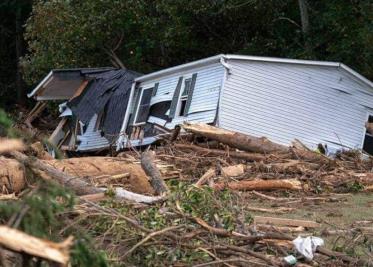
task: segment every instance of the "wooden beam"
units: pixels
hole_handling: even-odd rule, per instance
[[[254,224],[272,224],[286,226],[293,226],[297,227],[299,226],[312,228],[316,228],[320,227],[320,224],[313,221],[300,220],[294,219],[282,218],[268,217],[258,216],[254,216]]]

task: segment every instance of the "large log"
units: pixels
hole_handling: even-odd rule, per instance
[[[259,179],[254,180],[246,180],[235,182],[222,183],[218,183],[214,184],[213,188],[217,190],[222,190],[228,188],[234,190],[274,190],[281,189],[294,190],[298,190],[302,189],[300,180],[294,179],[271,179],[267,180]]]
[[[250,161],[261,161],[267,159],[264,155],[256,153],[251,153],[232,151],[225,151],[218,149],[204,148],[199,146],[187,144],[174,144],[175,147],[182,150],[189,150],[197,152],[205,155],[205,156],[209,155],[216,156],[228,157]]]
[[[109,180],[104,177],[114,177],[120,174],[130,174],[122,179],[116,179],[115,183],[120,183],[124,185],[131,191],[142,194],[153,194],[154,191],[145,172],[140,165],[121,158],[105,157],[83,157],[79,158],[73,158],[58,160],[43,160],[42,162],[54,168],[70,175],[86,179],[87,181],[87,177],[93,178],[90,182]]]
[[[18,230],[10,228],[6,226],[0,226],[0,245],[4,247],[13,251],[18,252],[26,253],[32,256],[39,257],[48,260],[63,264],[63,266],[67,266],[70,258],[69,256],[70,248],[73,244],[73,239],[74,238],[70,237],[60,243],[56,243],[46,240],[40,239],[22,232]]]
[[[19,161],[32,169],[34,168],[44,172],[55,180],[62,185],[66,187],[70,188],[78,195],[84,195],[95,194],[102,193],[108,190],[104,188],[99,188],[92,185],[81,178],[74,176],[68,174],[56,169],[44,162],[38,159],[32,159],[23,154],[19,152],[12,152],[11,155]],[[146,196],[128,191],[121,188],[115,188],[114,192],[116,198],[129,200],[137,202],[147,203],[151,203],[163,200],[163,197],[157,196]],[[42,175],[41,178],[45,178]]]
[[[159,195],[167,193],[168,191],[167,185],[166,185],[161,176],[161,174],[154,161],[154,154],[156,154],[152,151],[147,151],[142,153],[141,160],[141,165],[145,172],[150,178],[150,182],[156,193],[157,194]]]
[[[0,157],[0,191],[3,193],[13,193],[13,192],[17,193],[24,189],[26,185],[26,172],[24,166],[19,162],[17,160]]]
[[[188,123],[184,123],[182,126],[185,130],[193,133],[199,135],[215,140],[228,145],[231,147],[246,151],[263,153],[282,152],[288,152],[288,147],[275,143],[271,141],[265,137],[260,137],[260,138],[244,134],[223,129],[201,123],[192,124]]]

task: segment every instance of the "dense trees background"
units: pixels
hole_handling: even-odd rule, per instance
[[[106,66],[110,65],[127,67],[144,73],[196,59],[221,53],[230,53],[339,61],[343,62],[371,79],[373,78],[373,2],[369,0],[229,0],[78,0],[36,0],[13,1],[7,0],[0,3],[0,52],[1,56],[0,95],[2,104],[23,103],[24,87],[19,75],[21,72],[27,84],[27,91],[52,68]],[[27,51],[22,47],[27,44]]]

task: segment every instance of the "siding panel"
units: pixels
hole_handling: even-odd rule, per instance
[[[107,139],[106,138],[101,136],[100,132],[94,130],[97,118],[97,114],[95,114],[91,119],[84,134],[77,137],[81,140],[81,142],[77,148],[77,151],[84,151],[97,150],[97,149],[109,147],[109,143]]]
[[[194,73],[198,73],[188,116],[176,116],[171,122],[166,124],[166,127],[171,129],[176,125],[186,121],[196,121],[208,123],[211,123],[215,120],[221,85],[224,73],[224,68],[220,63],[216,63],[207,66],[201,67],[186,71],[175,73],[170,76],[161,77],[157,79],[144,82],[139,84],[139,87],[143,87],[145,88],[153,86],[155,83],[159,83],[156,95],[151,98],[151,105],[163,101],[171,101],[178,82],[179,77],[191,78]]]
[[[318,143],[327,143],[330,148],[335,149],[339,148],[338,144],[353,148],[360,148],[364,132],[364,126],[368,109],[363,106],[373,107],[372,90],[354,80],[346,73],[337,68],[316,66],[306,66],[282,63],[259,62],[236,60],[228,60],[231,67],[231,73],[224,86],[219,115],[219,126],[224,128],[257,136],[266,136],[273,141],[287,145],[296,138],[315,149]]]

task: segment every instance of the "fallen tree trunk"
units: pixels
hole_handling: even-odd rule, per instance
[[[25,188],[26,184],[26,172],[24,167],[21,163],[16,160],[12,159],[2,158],[0,156],[0,186],[2,193],[13,193],[13,192],[17,193],[21,191]]]
[[[160,195],[168,192],[168,190],[167,186],[163,180],[161,176],[161,174],[156,165],[154,162],[154,154],[156,154],[152,151],[146,151],[148,152],[143,152],[141,158],[141,165],[145,172],[150,178],[150,182],[156,193],[156,194]]]
[[[271,179],[267,180],[259,179],[254,180],[246,180],[235,182],[222,183],[218,183],[214,184],[213,188],[217,190],[222,190],[228,188],[234,190],[274,190],[281,189],[294,190],[298,190],[302,189],[300,180],[294,179]]]
[[[31,159],[25,155],[19,152],[12,152],[11,155],[19,161],[25,165],[42,171],[62,185],[66,187],[70,188],[78,195],[84,195],[103,193],[108,189],[95,187],[78,177],[72,176],[54,168],[42,161],[37,159]],[[132,201],[144,203],[151,203],[161,201],[165,198],[158,196],[147,196],[139,194],[134,193],[120,188],[116,188],[114,193],[116,198],[129,200]]]
[[[244,134],[223,129],[201,123],[191,124],[185,122],[182,126],[185,130],[193,133],[199,135],[215,140],[228,145],[231,147],[246,151],[263,153],[280,152],[288,152],[288,147],[275,143],[264,137],[260,137],[260,138]]]
[[[80,158],[73,158],[58,160],[43,160],[42,162],[60,171],[72,176],[83,178],[87,181],[87,177],[91,177],[91,182],[101,181],[104,176],[109,177],[113,177],[119,174],[130,174],[122,179],[117,179],[117,182],[127,186],[130,191],[142,194],[153,194],[154,191],[145,172],[140,165],[121,158],[105,157],[82,157]]]
[[[217,149],[204,148],[199,146],[186,144],[174,144],[175,147],[182,150],[189,150],[204,154],[205,155],[219,156],[228,157],[250,161],[261,161],[266,159],[265,155],[259,154],[242,152],[232,151],[225,151]]]
[[[57,243],[46,240],[40,239],[15,229],[5,226],[0,226],[0,244],[4,247],[13,251],[18,252],[23,252],[33,256],[56,262],[67,266],[69,259],[70,248],[73,243],[73,237],[70,237],[60,243]]]

